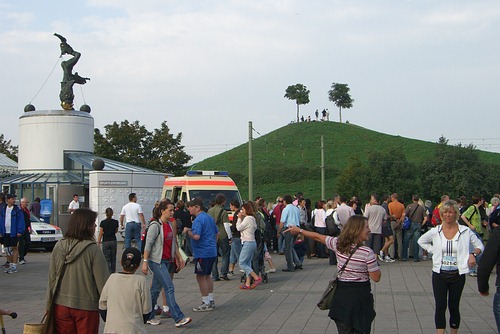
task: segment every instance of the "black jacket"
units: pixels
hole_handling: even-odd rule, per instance
[[[489,292],[489,283],[488,283],[490,274],[496,264],[497,279],[495,285],[500,287],[500,228],[497,227],[490,233],[488,241],[486,245],[479,264],[477,274],[478,289],[480,293]]]

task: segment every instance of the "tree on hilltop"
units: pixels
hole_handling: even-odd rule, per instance
[[[297,122],[299,122],[299,105],[304,104],[306,104],[310,102],[309,98],[309,94],[310,92],[305,85],[301,84],[295,84],[297,85],[292,85],[287,87],[284,97],[289,99],[290,100],[294,100],[296,101],[297,109]]]
[[[349,93],[350,89],[347,84],[333,83],[331,87],[332,89],[328,91],[329,100],[335,104],[339,109],[339,115],[340,123],[342,123],[342,116],[341,112],[342,108],[346,109],[350,109],[353,105],[354,99],[352,99]]]

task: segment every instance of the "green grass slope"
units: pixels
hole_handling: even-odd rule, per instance
[[[332,122],[304,122],[287,125],[258,138],[253,141],[253,160],[254,196],[259,195],[271,201],[279,195],[301,191],[308,197],[314,200],[320,199],[321,193],[321,185],[320,181],[321,173],[321,135],[324,139],[326,192],[327,198],[336,192],[336,181],[341,172],[347,165],[351,157],[357,157],[364,162],[369,152],[376,151],[382,152],[390,148],[402,148],[408,161],[418,164],[432,157],[437,144],[429,142],[380,133],[351,124]],[[197,163],[194,169],[201,170],[226,170],[237,183],[243,198],[248,198],[248,142],[230,150]],[[482,160],[500,165],[500,154],[481,151],[480,156]]]

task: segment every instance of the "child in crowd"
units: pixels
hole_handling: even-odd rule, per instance
[[[99,302],[99,307],[102,319],[106,322],[104,330],[104,333],[148,333],[145,324],[152,308],[151,297],[145,276],[134,274],[141,264],[141,254],[139,250],[133,247],[124,250],[121,261],[123,272],[115,273],[110,276],[103,288]]]
[[[296,241],[294,243],[294,248],[297,255],[301,263],[303,263],[306,252],[306,245],[304,240],[304,236],[302,234],[298,234]]]

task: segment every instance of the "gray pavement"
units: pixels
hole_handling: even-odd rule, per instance
[[[255,290],[245,291],[239,290],[239,277],[233,277],[231,281],[214,282],[216,303],[216,308],[213,312],[199,313],[193,312],[192,308],[200,304],[201,299],[193,272],[192,264],[175,276],[176,300],[185,314],[193,318],[193,322],[186,328],[176,329],[172,319],[163,319],[159,326],[148,326],[149,333],[160,333],[171,331],[186,333],[337,333],[335,323],[328,318],[326,311],[320,311],[315,305],[333,272],[334,268],[328,265],[328,259],[305,259],[304,269],[291,273],[280,272],[285,262],[284,256],[274,255],[273,259],[278,271],[269,275],[269,283],[265,283]],[[434,302],[431,283],[431,261],[418,262],[409,262],[381,263],[382,277],[381,282],[372,284],[377,315],[372,327],[372,333],[434,333]],[[28,264],[19,266],[17,274],[8,274],[0,273],[0,308],[10,308],[18,313],[19,317],[14,320],[4,316],[7,333],[23,333],[23,323],[39,322],[44,312],[45,294],[50,253],[30,252],[26,258]],[[459,333],[495,333],[496,328],[492,311],[492,296],[483,297],[478,294],[476,279],[468,276],[461,302],[462,321]],[[495,274],[491,275],[490,285],[494,286]],[[6,258],[0,258],[2,264]],[[104,325],[101,321],[101,332]]]

